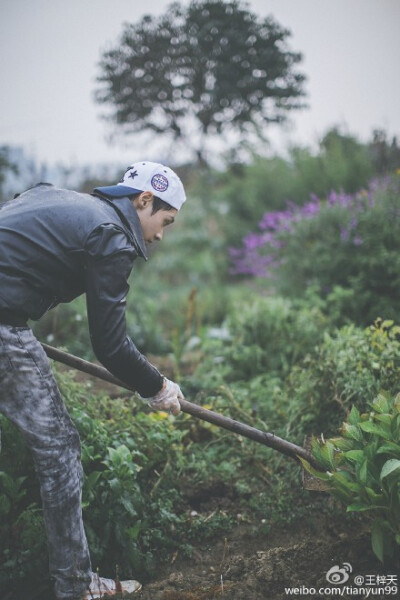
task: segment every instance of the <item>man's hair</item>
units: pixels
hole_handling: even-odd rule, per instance
[[[163,200],[156,196],[154,196],[153,200],[152,211],[152,215],[156,213],[160,210],[169,211],[175,209],[172,206]]]

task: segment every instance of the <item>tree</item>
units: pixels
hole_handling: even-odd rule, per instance
[[[374,129],[372,136],[372,140],[369,144],[369,148],[371,159],[378,174],[381,175],[396,171],[400,169],[400,148],[398,145],[396,136],[393,136],[391,143],[389,141],[387,132],[382,129]]]
[[[281,27],[271,16],[261,20],[240,1],[223,2],[218,0],[194,0],[188,5],[172,4],[161,17],[144,16],[137,24],[126,24],[117,46],[103,53],[100,63],[99,87],[96,92],[96,100],[111,107],[109,119],[125,134],[148,131],[177,140],[181,140],[197,152],[199,159],[204,158],[204,148],[212,135],[222,137],[232,132],[239,133],[243,141],[249,140],[252,134],[263,137],[264,125],[284,122],[288,111],[302,107],[304,75],[295,71],[295,65],[301,61],[301,54],[289,51],[286,41],[291,32]]]

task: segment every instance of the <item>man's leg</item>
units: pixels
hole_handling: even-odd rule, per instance
[[[46,355],[30,329],[0,325],[0,411],[18,426],[33,454],[36,472],[39,479],[50,558],[50,573],[55,579],[55,590],[57,599],[73,600],[81,598],[91,580],[91,567],[88,547],[82,521],[81,492],[83,474],[80,458],[80,443],[79,436],[66,410],[55,381]]]

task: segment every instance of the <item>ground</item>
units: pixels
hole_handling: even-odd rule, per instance
[[[174,555],[168,563],[161,566],[157,577],[144,585],[142,591],[132,596],[137,600],[212,600],[221,598],[228,600],[285,600],[291,596],[284,591],[287,587],[300,588],[295,597],[305,599],[323,599],[333,597],[335,593],[319,594],[318,590],[322,587],[344,589],[344,585],[327,583],[326,573],[336,565],[342,568],[345,563],[350,564],[352,571],[346,585],[351,586],[353,591],[340,597],[347,599],[354,598],[367,598],[366,594],[354,594],[362,590],[354,584],[354,576],[361,576],[392,575],[398,572],[394,566],[383,567],[372,553],[369,535],[357,519],[351,525],[329,518],[329,511],[321,515],[310,515],[309,519],[295,522],[285,528],[277,527],[265,535],[254,534],[254,527],[247,524],[239,525],[225,536],[217,538],[204,544],[194,545],[193,555],[189,558]],[[47,583],[40,589],[26,591],[21,589],[16,594],[8,594],[1,600],[54,600]],[[385,598],[396,598],[396,595],[388,594]],[[369,598],[378,597],[370,594]]]
[[[326,516],[322,518],[310,516],[309,520],[290,524],[290,528],[272,530],[266,535],[255,535],[250,533],[246,526],[240,526],[226,537],[196,548],[192,559],[176,559],[173,564],[163,568],[158,579],[144,586],[142,592],[134,596],[139,600],[210,600],[216,598],[224,598],[231,600],[282,600],[288,598],[285,587],[309,588],[333,587],[327,582],[326,574],[333,566],[348,563],[352,566],[352,573],[347,584],[353,584],[353,576],[360,575],[394,574],[376,560],[372,552],[368,534],[356,522],[351,530],[342,523],[331,522]],[[313,595],[312,591],[297,595],[302,598],[325,598],[329,595]],[[341,596],[347,598],[354,597],[354,593]]]

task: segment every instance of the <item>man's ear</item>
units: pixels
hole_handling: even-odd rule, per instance
[[[152,192],[150,191],[145,191],[140,194],[135,198],[133,203],[135,207],[137,210],[141,210],[147,208],[147,206],[153,202],[154,196]]]

